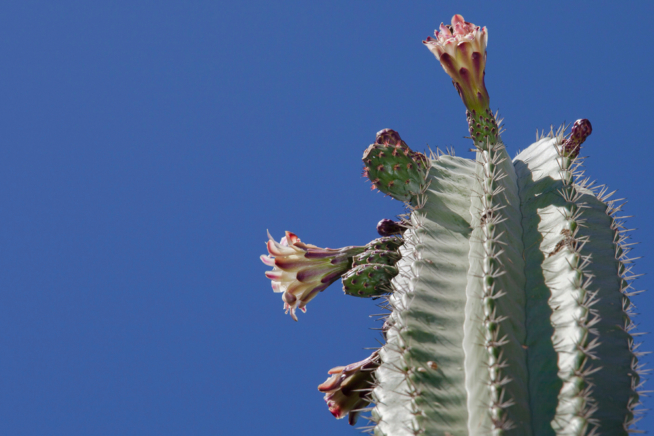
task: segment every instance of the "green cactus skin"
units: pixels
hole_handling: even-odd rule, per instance
[[[400,201],[411,201],[420,190],[420,185],[424,180],[424,169],[426,162],[423,154],[412,152],[402,140],[398,145],[372,144],[366,150],[363,156],[363,161],[365,165],[364,174],[371,180],[373,187],[388,195]]]
[[[396,251],[405,243],[404,239],[397,237],[392,236],[390,237],[384,237],[378,238],[372,241],[366,245],[366,251],[378,250],[387,251]]]
[[[428,171],[409,207],[397,276],[391,281],[394,292],[386,298],[390,314],[385,324],[386,342],[379,353],[383,361],[376,373],[376,385],[371,396],[376,403],[370,419],[375,422],[373,434],[389,436],[422,435],[448,436],[481,435],[539,436],[544,435],[628,435],[637,420],[640,383],[637,346],[632,336],[631,271],[627,240],[616,201],[607,201],[606,191],[594,188],[580,173],[581,158],[565,156],[563,129],[542,138],[510,161],[502,142],[478,141],[476,161],[448,155],[432,156]]]
[[[342,278],[344,292],[349,295],[360,297],[369,297],[391,293],[390,280],[398,274],[397,268],[393,266],[380,264],[364,264],[351,268]]]
[[[401,256],[399,252],[395,251],[379,250],[367,250],[353,258],[352,268],[361,265],[370,264],[395,265]]]

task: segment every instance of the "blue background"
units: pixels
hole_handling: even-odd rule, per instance
[[[536,130],[582,118],[590,119],[595,130],[585,145],[587,173],[631,199],[626,208],[641,257],[636,272],[652,271],[653,250],[652,103],[654,95],[651,19],[654,9],[650,2],[542,2],[242,1],[37,1],[3,2],[0,12],[0,420],[1,435],[311,435],[358,434],[343,421],[333,420],[316,388],[331,367],[364,359],[380,338],[370,314],[380,312],[370,300],[345,297],[337,283],[313,300],[297,324],[283,313],[280,296],[272,292],[258,256],[265,252],[266,228],[277,238],[290,229],[306,242],[331,247],[361,245],[376,237],[376,221],[403,213],[401,204],[372,191],[361,175],[361,153],[382,127],[396,128],[413,149],[454,147],[458,155],[470,157],[464,109],[446,74],[421,41],[455,13],[490,30],[486,81],[492,105],[506,118],[505,142],[511,155],[534,141]],[[634,299],[644,314],[654,311],[651,293]],[[654,316],[638,316],[642,331],[653,330]],[[638,280],[637,288],[652,288],[651,276]],[[654,417],[642,421],[641,429],[654,429]]]

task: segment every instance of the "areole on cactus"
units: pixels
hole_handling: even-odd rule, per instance
[[[399,222],[383,219],[376,227],[382,237],[360,247],[324,249],[302,243],[290,232],[279,244],[271,238],[263,262],[275,268],[267,273],[294,318],[295,312],[340,277],[346,295],[383,298],[390,311],[382,330],[386,343],[364,361],[330,370],[331,378],[319,386],[332,413],[339,419],[348,414],[351,425],[369,403],[376,403],[369,418],[373,434],[389,436],[429,435],[444,436],[483,435],[552,436],[626,435],[637,431],[642,368],[633,334],[632,267],[627,231],[617,214],[622,205],[582,175],[581,146],[593,130],[588,119],[577,120],[567,136],[563,127],[542,136],[511,160],[501,139],[500,120],[492,113],[484,80],[488,31],[455,15],[451,25],[444,25],[423,42],[440,62],[464,102],[470,135],[477,150],[474,160],[433,152],[430,157],[410,149],[392,129],[381,130],[363,155],[364,173],[374,187],[409,207]]]

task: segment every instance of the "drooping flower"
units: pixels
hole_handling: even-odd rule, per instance
[[[562,147],[563,154],[569,157],[574,158],[578,156],[581,145],[592,132],[592,126],[589,120],[585,119],[579,119],[573,124],[570,136],[567,138]]]
[[[365,360],[348,365],[333,368],[327,373],[331,375],[325,382],[318,386],[318,390],[325,393],[325,400],[331,413],[339,420],[349,414],[348,421],[350,425],[354,425],[362,409],[366,407],[370,402],[368,395],[371,389],[373,381],[373,371],[381,364],[377,350]]]
[[[267,246],[269,254],[260,256],[263,263],[274,268],[266,273],[266,277],[271,279],[273,291],[281,293],[286,313],[290,313],[292,318],[297,321],[296,311],[299,309],[306,313],[306,304],[314,298],[320,292],[339,279],[350,267],[352,263],[352,257],[364,251],[366,247],[356,247],[352,246],[339,249],[320,248],[314,245],[302,243],[296,235],[287,231],[285,236],[277,243],[268,233],[269,239]]]
[[[452,25],[440,24],[440,30],[435,31],[435,38],[428,37],[423,43],[436,57],[451,78],[464,103],[468,109],[482,112],[489,107],[489,97],[484,82],[486,58],[486,48],[488,40],[488,33],[486,27],[482,28],[464,20],[462,16],[457,14],[452,19]]]

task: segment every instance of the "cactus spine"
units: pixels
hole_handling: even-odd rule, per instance
[[[358,375],[356,380],[366,380],[370,394],[363,398],[331,386],[326,400],[333,414],[342,417],[349,413],[351,424],[362,411],[353,405],[374,402],[369,430],[379,436],[561,436],[626,435],[637,431],[641,366],[631,318],[633,314],[632,259],[627,258],[631,247],[618,200],[611,200],[606,188],[592,184],[583,174],[580,147],[592,130],[589,120],[578,120],[567,137],[564,128],[536,137],[537,141],[511,160],[501,139],[501,120],[489,110],[489,97],[484,83],[487,30],[468,23],[459,15],[424,42],[440,61],[467,108],[466,116],[476,152],[475,161],[433,151],[429,157],[411,150],[396,131],[384,128],[363,155],[364,173],[375,188],[404,203],[409,210],[400,223],[382,219],[377,228],[382,237],[364,246],[330,250],[294,242],[295,253],[277,243],[263,262],[276,268],[268,273],[276,290],[284,285],[287,307],[303,287],[302,279],[309,274],[290,276],[288,266],[298,264],[294,253],[333,260],[320,264],[311,260],[311,269],[323,275],[346,264],[350,269],[342,274],[344,293],[359,297],[385,297],[382,306],[390,311],[384,322],[385,345],[364,362],[373,362],[374,377]],[[311,299],[334,277],[328,275],[312,284]]]

